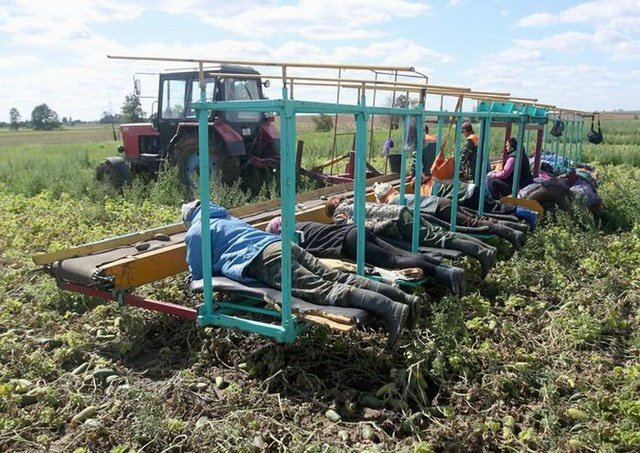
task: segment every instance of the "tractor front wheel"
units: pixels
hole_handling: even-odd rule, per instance
[[[188,137],[179,141],[174,147],[170,157],[170,164],[177,167],[180,181],[187,187],[191,194],[196,194],[199,187],[199,177],[200,173],[199,162],[199,147],[198,140],[193,137]],[[234,156],[227,156],[224,152],[223,145],[211,139],[209,149],[209,170],[211,178],[215,178],[224,184],[229,185],[233,184],[240,177],[240,170],[238,158]]]
[[[103,181],[108,183],[117,189],[121,189],[124,185],[128,185],[132,183],[133,177],[131,170],[125,160],[119,157],[110,157],[96,167],[96,179],[99,181]]]

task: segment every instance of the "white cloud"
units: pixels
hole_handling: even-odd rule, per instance
[[[575,52],[583,50],[596,51],[603,54],[605,58],[615,61],[634,60],[640,59],[640,54],[637,50],[640,45],[640,0],[599,0],[582,3],[576,6],[562,10],[558,14],[542,13],[531,15],[521,19],[516,24],[523,27],[566,24],[564,25],[577,24],[590,28],[591,32],[567,32],[542,39],[537,42],[531,41],[527,44],[523,41],[518,41],[520,45],[566,52]]]
[[[459,6],[462,4],[462,0],[448,0],[447,3],[447,5],[452,7]]]
[[[234,33],[249,36],[271,36],[284,33],[294,34],[299,38],[327,40],[346,39],[355,39],[380,36],[388,33],[384,28],[373,30],[367,27],[389,23],[396,18],[416,17],[431,12],[431,7],[427,4],[419,1],[405,0],[353,0],[346,2],[338,2],[331,0],[302,0],[292,5],[273,5],[269,7],[257,6],[243,10],[234,15],[220,15],[207,12],[199,16],[201,20]]]
[[[552,50],[562,52],[572,52],[580,49],[593,43],[593,36],[586,33],[576,32],[568,32],[550,36],[540,40],[513,39],[513,42],[516,48],[507,50],[510,52],[514,51],[527,57],[529,51],[543,51]]]
[[[12,56],[0,56],[0,67],[5,71],[23,71],[32,67],[40,63],[41,61],[39,58],[31,55],[16,55]]]
[[[518,21],[516,25],[525,26],[536,26],[549,25],[557,23],[588,23],[597,24],[608,23],[619,18],[632,17],[638,18],[640,11],[640,0],[600,0],[596,1],[586,2],[573,7],[562,10],[559,14],[543,13],[538,13],[523,18]]]
[[[540,39],[516,39],[508,48],[482,58],[457,60],[454,56],[427,46],[402,29],[402,18],[429,14],[432,8],[424,2],[411,0],[332,2],[325,0],[297,0],[289,6],[274,0],[240,0],[222,3],[213,9],[209,0],[159,0],[151,6],[141,0],[131,0],[125,4],[111,0],[95,4],[78,0],[58,4],[20,0],[0,5],[0,31],[5,37],[0,53],[0,97],[7,105],[0,117],[4,119],[10,107],[16,106],[26,118],[36,104],[46,102],[62,116],[94,120],[109,107],[109,98],[117,112],[125,96],[132,88],[132,74],[137,71],[156,72],[190,65],[175,63],[107,60],[106,54],[143,55],[273,61],[297,61],[386,65],[416,65],[435,84],[469,86],[475,89],[512,92],[515,96],[538,97],[543,101],[579,108],[582,101],[594,108],[603,105],[626,108],[635,99],[630,93],[640,92],[638,71],[622,71],[607,67],[574,64],[550,65],[548,57],[556,51],[568,56],[585,49],[604,54],[602,60],[622,61],[640,57],[640,42],[635,36],[640,28],[639,14],[611,15],[591,32],[568,31]],[[176,23],[201,18],[208,20],[225,17],[230,21],[223,29],[209,26],[210,33],[193,44],[180,36],[164,43],[166,36],[156,35],[126,45],[96,31],[96,24],[136,26],[135,20],[146,19],[144,13],[176,14]],[[295,87],[296,96],[335,102],[335,89]],[[156,82],[152,76],[143,79],[143,92],[154,96]],[[336,76],[334,71],[300,71],[299,75]],[[268,96],[280,96],[279,83],[273,79]],[[343,90],[342,100],[348,102],[355,101],[355,92]],[[231,34],[234,27],[243,28],[250,36]],[[261,73],[276,74],[276,68],[261,68]],[[261,34],[266,31],[280,34],[274,39]],[[380,106],[386,94],[378,93],[377,102]],[[477,61],[482,68],[464,68]],[[363,75],[347,71],[345,78]],[[291,13],[278,19],[276,12]],[[151,101],[145,101],[145,108],[149,113]]]
[[[10,13],[10,17],[4,24],[0,25],[0,31],[9,35],[12,42],[25,46],[48,47],[57,46],[62,48],[67,40],[82,40],[92,35],[91,25],[118,20],[134,20],[142,13],[142,9],[131,3],[123,3],[107,0],[96,4],[79,0],[72,0],[61,2],[37,2],[26,0],[15,0],[7,9]]]
[[[557,18],[553,15],[548,13],[537,13],[539,14],[534,14],[521,19],[515,24],[526,27],[529,26],[536,26],[549,25],[557,22]]]
[[[588,110],[621,107],[632,108],[633,100],[629,98],[630,93],[640,92],[640,77],[633,77],[608,65],[594,64],[551,64],[543,58],[511,60],[505,60],[505,56],[520,52],[526,53],[523,48],[513,47],[502,52],[483,56],[483,65],[462,71],[462,80],[474,80],[474,88],[479,90],[508,91],[514,96],[536,98],[542,103],[547,103],[570,109]]]

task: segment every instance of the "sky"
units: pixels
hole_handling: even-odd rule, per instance
[[[99,119],[106,110],[118,113],[126,95],[132,91],[135,73],[157,72],[186,67],[180,63],[127,61],[108,59],[106,55],[120,55],[285,62],[308,62],[411,66],[427,75],[431,84],[468,87],[475,90],[504,92],[573,110],[640,110],[640,0],[538,0],[534,1],[516,0],[240,0],[228,1],[208,0],[101,1],[69,0],[60,1],[0,0],[0,121],[9,121],[9,110],[15,106],[26,120],[35,106],[45,102],[62,117],[86,120]],[[337,100],[335,91],[299,87],[295,93],[297,99]],[[154,97],[157,92],[157,75],[140,75],[143,95]],[[279,80],[273,80],[268,97],[279,97]],[[355,94],[343,91],[340,102],[355,102]],[[390,102],[388,93],[379,93],[376,106]],[[440,101],[428,97],[427,109],[437,109]],[[336,76],[336,72],[314,71],[313,75]],[[152,108],[150,98],[142,102],[147,114]],[[257,68],[265,74],[275,74],[272,68]]]

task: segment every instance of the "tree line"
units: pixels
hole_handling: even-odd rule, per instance
[[[23,120],[20,112],[16,107],[12,107],[9,111],[9,128],[15,130],[21,128],[32,128],[35,130],[52,130],[59,129],[64,125],[74,125],[83,122],[66,116],[60,119],[58,114],[45,103],[36,106],[32,111],[30,118]],[[139,97],[133,93],[125,97],[125,100],[121,107],[120,113],[103,112],[102,116],[99,122],[105,124],[133,123],[138,122],[145,121],[146,114],[142,109]],[[6,123],[0,121],[0,127],[7,127]]]

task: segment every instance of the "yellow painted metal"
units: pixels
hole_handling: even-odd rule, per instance
[[[303,314],[305,315],[296,314],[296,316],[309,322],[329,327],[333,330],[344,332],[349,332],[355,328],[355,324],[351,324],[350,321],[344,322],[338,322],[334,320],[327,318],[325,313],[321,315],[315,315]]]
[[[524,207],[525,208],[537,212],[538,216],[538,221],[544,217],[544,209],[537,201],[533,200],[520,198],[516,198],[511,196],[506,196],[500,199],[500,203]]]
[[[584,117],[590,117],[596,114],[598,114],[598,112],[589,112],[570,109],[568,109],[556,107],[556,109],[552,112],[550,113],[567,114],[572,114]]]
[[[130,245],[135,243],[152,239],[157,234],[163,234],[170,235],[179,233],[185,231],[185,226],[180,223],[143,231],[80,246],[68,249],[42,254],[31,256],[34,263],[38,265],[43,265],[50,264],[54,262],[74,257],[82,256],[123,246]]]
[[[150,283],[187,271],[186,256],[186,245],[181,242],[162,248],[128,257],[112,262],[101,267],[101,275],[114,278],[113,285],[116,290],[127,290]],[[353,190],[353,182],[320,189],[299,195],[296,200],[298,204],[309,203],[307,207],[302,207],[296,214],[296,219],[300,221],[314,221],[322,223],[330,223],[331,219],[324,213],[324,200],[320,199],[339,194],[344,195],[351,194]],[[278,199],[237,208],[230,210],[230,214],[245,219],[250,223],[258,228],[264,229],[269,221],[279,214],[280,200]],[[397,180],[397,175],[384,175],[369,180],[370,184]],[[373,192],[369,191],[366,198],[371,201],[374,197]]]
[[[182,242],[146,253],[125,258],[105,265],[101,267],[103,275],[114,277],[114,288],[117,290],[130,289],[174,275],[187,270],[186,257],[186,245]]]
[[[333,64],[290,62],[280,62],[260,61],[238,60],[204,59],[181,58],[161,57],[135,56],[108,55],[107,57],[111,59],[117,59],[147,61],[161,61],[182,62],[198,64],[200,63],[207,64],[223,64],[238,65],[261,66],[299,68],[334,69],[369,70],[392,71],[414,72],[414,67],[363,65]]]

